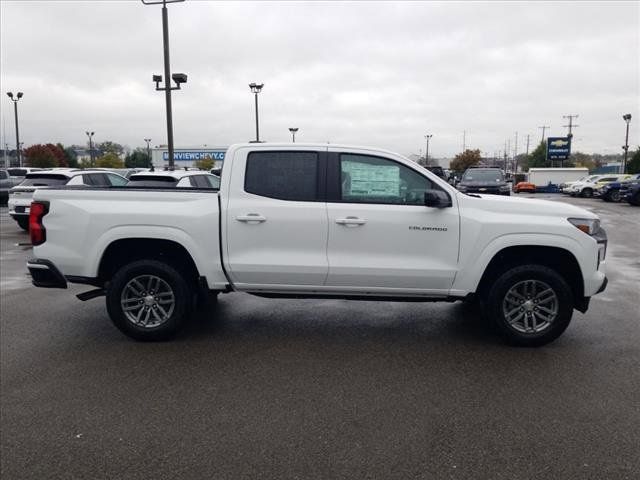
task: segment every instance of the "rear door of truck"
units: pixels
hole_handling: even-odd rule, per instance
[[[238,290],[276,290],[283,288],[289,290],[294,286],[324,285],[328,271],[327,248],[328,223],[325,197],[326,173],[326,149],[306,149],[293,146],[267,150],[262,147],[254,151],[249,147],[242,147],[235,151],[230,173],[225,171],[225,175],[230,175],[228,193],[223,204],[226,238],[224,243],[229,277]]]

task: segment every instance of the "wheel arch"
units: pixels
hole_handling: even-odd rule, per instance
[[[171,266],[183,274],[191,285],[197,286],[200,281],[200,273],[191,255],[183,245],[173,240],[139,237],[114,240],[105,249],[100,259],[97,274],[99,280],[103,283],[108,282],[119,268],[134,261],[144,259],[161,261]]]
[[[565,279],[571,288],[575,303],[584,297],[584,280],[579,263],[573,253],[564,248],[553,246],[529,245],[508,246],[495,253],[484,270],[477,287],[476,293],[484,295],[492,283],[500,274],[508,269],[518,265],[533,264],[543,265],[556,271]]]

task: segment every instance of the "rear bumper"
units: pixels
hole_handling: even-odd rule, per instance
[[[34,286],[44,288],[56,288],[67,289],[67,281],[64,276],[59,270],[51,261],[44,259],[31,259],[27,261],[27,267],[32,278],[32,282]]]

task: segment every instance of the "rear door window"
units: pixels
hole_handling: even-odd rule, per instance
[[[247,159],[245,178],[245,192],[276,199],[298,201],[318,201],[318,156],[317,152],[292,151],[274,152],[251,152]]]

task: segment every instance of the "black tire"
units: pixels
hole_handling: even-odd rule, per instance
[[[613,202],[620,202],[621,199],[619,190],[613,190],[609,195],[609,200]]]
[[[640,206],[640,192],[636,192],[632,197],[628,199],[628,203],[634,206]]]
[[[182,328],[189,316],[192,297],[187,282],[182,274],[171,266],[155,260],[139,260],[121,267],[112,278],[106,296],[106,304],[109,315],[115,326],[122,332],[133,339],[141,341],[162,341],[170,339]],[[123,310],[122,301],[129,302],[133,301],[132,308],[137,308],[132,291],[128,285],[136,278],[144,284],[144,278],[150,278],[146,285],[152,289],[156,287],[159,291],[139,292],[146,295],[137,296],[143,306],[129,314]],[[145,321],[143,317],[152,322],[158,322],[158,325],[144,326],[135,323],[127,315],[134,315],[137,311],[140,316],[140,321]],[[167,298],[173,299],[172,303],[161,305]],[[161,293],[154,303],[153,293]],[[151,305],[145,304],[147,298]],[[174,296],[170,298],[169,290]],[[160,278],[162,282],[154,280]]]
[[[580,196],[587,198],[591,198],[593,195],[593,189],[589,188],[586,188],[581,191],[581,195]]]
[[[602,196],[602,200],[606,202],[611,202],[612,200],[612,198],[610,193],[608,193]]]
[[[24,218],[20,217],[15,219],[17,223],[21,229],[28,232],[29,230],[29,220],[28,218]]]
[[[550,343],[561,335],[567,328],[571,320],[573,312],[573,295],[570,287],[563,277],[554,270],[542,265],[530,264],[510,268],[503,272],[491,286],[486,297],[487,314],[507,342],[513,345],[528,347],[537,347]],[[537,332],[523,332],[518,330],[519,326],[512,325],[506,317],[505,309],[513,306],[511,300],[504,299],[513,288],[517,289],[527,281],[535,281],[537,285],[542,285],[551,289],[555,295],[552,308],[556,310],[555,316],[545,327],[541,321],[541,330]],[[525,312],[522,318],[535,319],[537,314],[531,311],[526,314],[526,308],[534,306],[531,299],[528,307],[524,304],[521,309],[515,304],[519,310],[515,314]],[[531,327],[531,323],[524,323],[525,327]],[[547,301],[545,296],[540,305]]]

